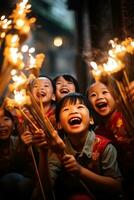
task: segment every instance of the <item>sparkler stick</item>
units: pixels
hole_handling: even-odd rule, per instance
[[[129,85],[129,80],[127,74],[125,70],[123,70],[124,80],[125,78],[126,84],[128,87]]]
[[[129,106],[128,102],[127,104],[125,93],[123,92],[123,88],[122,83],[121,83],[117,80],[115,80],[115,82],[120,93],[122,100],[121,105],[120,105],[125,114],[126,120],[127,118],[127,123],[129,124],[130,128],[130,130],[134,128],[134,125],[133,114],[130,107]]]
[[[48,139],[48,143],[50,139],[50,144],[53,140],[54,142],[54,143],[58,145],[58,152],[62,155],[64,155],[66,150],[65,151],[65,147],[64,150],[62,144],[61,147],[58,143],[59,139],[61,140],[58,134],[56,133],[54,128],[52,124],[46,115],[43,116],[40,108],[33,96],[30,90],[30,89],[29,87],[28,93],[31,98],[32,104],[35,109],[35,110],[32,109],[32,111],[34,111],[36,116],[40,125],[45,131],[46,135]]]
[[[32,123],[34,122],[27,116],[29,115],[26,115],[24,111],[22,111],[24,110],[19,107],[19,109],[22,114],[32,125],[35,129],[37,131],[40,129],[34,124],[36,123]]]
[[[39,182],[39,184],[41,191],[43,199],[43,200],[47,200],[46,199],[44,192],[43,187],[40,176],[36,161],[32,146],[31,143],[29,147],[30,148],[28,148],[32,158],[35,170],[37,178]],[[24,124],[26,131],[28,127],[27,124],[26,119],[28,118],[25,118],[24,120]]]
[[[40,100],[40,105],[42,114],[44,118],[45,122],[47,125],[47,127],[50,132],[50,133],[54,131],[54,128],[50,121],[46,115],[44,115],[43,107],[43,103],[41,97]]]
[[[43,187],[40,176],[37,165],[33,151],[33,149],[31,145],[30,144],[29,150],[31,154],[33,161],[36,173],[39,183],[39,184],[41,191],[43,199],[44,200],[46,200],[45,194],[43,188]]]
[[[37,165],[33,151],[33,149],[31,145],[30,144],[29,150],[31,154],[33,161],[36,173],[39,183],[39,184],[41,191],[43,199],[44,200],[46,200],[45,194],[43,188],[43,187],[40,176]],[[26,115],[24,111],[22,111],[24,110],[19,107],[19,109],[22,114],[32,125],[35,129],[36,130],[38,131],[39,129],[38,128],[32,121],[28,116],[29,115]]]
[[[29,89],[28,93],[32,101],[33,106],[38,114],[40,118],[41,122],[42,121],[41,125],[43,126],[46,131],[48,138],[51,137],[53,136],[51,135],[53,130],[54,130],[53,126],[50,126],[51,123],[47,117],[42,115],[41,109],[40,108],[33,96],[30,91]]]

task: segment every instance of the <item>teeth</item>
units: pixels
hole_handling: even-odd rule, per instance
[[[107,105],[107,103],[106,102],[102,102],[95,105],[99,108],[106,107]]]
[[[77,117],[73,118],[72,117],[69,121],[70,126],[71,125],[80,124],[81,123],[81,119]]]
[[[67,89],[61,89],[61,93],[68,93],[70,91]]]

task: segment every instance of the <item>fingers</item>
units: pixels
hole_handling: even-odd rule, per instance
[[[81,167],[77,161],[76,160],[74,156],[72,155],[67,154],[63,156],[62,161],[65,168],[68,172],[76,174],[79,174],[80,170],[80,166]]]
[[[21,140],[22,140],[24,144],[29,145],[32,143],[32,136],[31,132],[27,131],[25,131],[25,132],[21,134]]]
[[[51,149],[57,153],[63,154],[63,153],[65,149],[65,144],[61,138],[59,136],[56,130],[55,129],[52,133],[50,139],[49,137],[49,142],[50,148],[53,148]]]

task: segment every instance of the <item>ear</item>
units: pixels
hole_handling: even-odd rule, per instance
[[[52,100],[55,101],[56,99],[55,94],[52,95]]]
[[[94,120],[92,116],[90,114],[90,124],[93,125],[94,124]]]
[[[60,130],[62,129],[60,122],[58,122],[57,125],[57,129]]]
[[[14,124],[12,129],[13,129],[14,132],[15,128],[15,126]]]

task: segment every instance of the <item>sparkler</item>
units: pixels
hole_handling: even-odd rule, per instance
[[[27,14],[31,12],[31,6],[28,2],[28,0],[23,0],[18,3],[17,3],[15,8],[12,13],[9,17],[9,19],[7,19],[5,15],[0,18],[0,43],[2,46],[1,55],[2,53],[2,63],[0,77],[0,86],[1,84],[0,91],[0,96],[2,96],[6,86],[10,81],[11,77],[10,73],[12,69],[16,68],[17,69],[23,69],[24,67],[23,57],[21,51],[20,53],[19,48],[22,43],[27,38],[31,28],[31,24],[33,24],[36,20],[34,17],[30,18],[27,17]],[[4,78],[2,77],[6,77],[6,79]]]
[[[26,92],[23,88],[21,91],[18,91],[14,90],[14,100],[12,100],[12,106],[14,103],[14,107],[18,109],[19,109],[19,110],[23,116],[24,117],[29,121],[27,122],[30,122],[35,129],[36,130],[38,131],[39,129],[36,124],[33,123],[33,122],[28,115],[27,115],[22,107],[29,101],[30,101],[29,96],[26,96]],[[43,188],[41,180],[38,169],[34,155],[33,150],[31,145],[30,144],[29,150],[31,154],[33,161],[35,169],[39,183],[42,195],[44,200],[46,200],[46,199]],[[11,101],[9,99],[8,99],[8,101]],[[11,102],[9,102],[7,102],[9,103]]]
[[[129,80],[125,64],[126,60],[126,55],[129,54],[133,54],[134,52],[134,42],[132,38],[126,38],[125,40],[119,43],[119,42],[117,39],[109,41],[112,46],[112,48],[108,51],[108,55],[107,62],[103,63],[101,63],[101,66],[94,62],[90,62],[90,64],[92,67],[93,68],[92,73],[95,80],[99,80],[101,81],[105,76],[105,79],[111,83],[115,83],[116,86],[120,95],[121,99],[119,102],[120,103],[120,107],[123,112],[124,113],[127,120],[127,122],[129,125],[129,131],[134,130],[134,108],[132,104],[128,103],[128,98],[127,89],[129,85]]]

